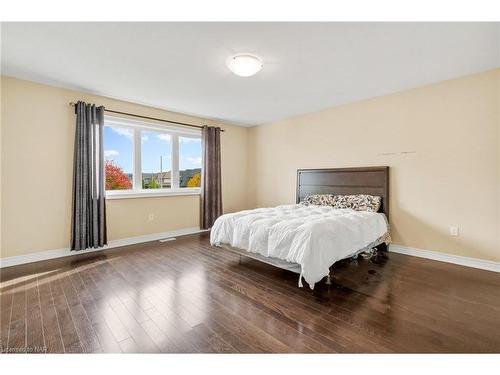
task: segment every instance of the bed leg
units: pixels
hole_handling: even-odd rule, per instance
[[[329,269],[329,273],[326,278],[326,285],[330,286],[331,285],[333,284],[333,267],[330,267]]]

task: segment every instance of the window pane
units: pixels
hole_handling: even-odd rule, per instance
[[[141,140],[142,164],[141,168],[142,174],[142,187],[145,189],[160,189],[171,188],[171,169],[172,162],[171,160],[172,140],[170,135],[161,132],[147,131],[141,131]]]
[[[106,186],[106,190],[125,190],[132,189],[133,171],[133,130],[126,128],[111,126],[104,126],[104,150],[105,164]]]
[[[201,140],[200,138],[183,137],[179,137],[179,187],[183,188],[188,187],[200,187],[201,179],[201,163],[202,159]]]

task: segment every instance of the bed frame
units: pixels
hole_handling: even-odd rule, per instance
[[[301,169],[297,170],[296,203],[300,203],[304,198],[311,194],[331,194],[340,195],[363,194],[378,196],[382,198],[381,206],[378,212],[383,212],[390,224],[389,205],[389,166],[375,166],[373,167],[337,168],[319,169]],[[387,251],[387,246],[385,243],[377,246],[377,250],[382,251]]]
[[[379,212],[383,212],[389,221],[389,166],[378,166],[376,167],[342,168],[320,169],[298,169],[297,177],[296,203],[300,203],[305,197],[311,194],[332,194],[339,195],[362,194],[376,195],[382,197],[382,203]]]
[[[305,197],[311,194],[334,194],[339,195],[362,194],[376,195],[382,197],[381,207],[378,212],[383,212],[389,221],[389,166],[377,166],[374,167],[340,168],[318,169],[301,169],[297,170],[296,203],[300,203]],[[300,273],[300,265],[298,271],[292,262],[285,266],[274,263],[271,259],[226,245],[222,245],[222,247],[240,255],[240,262],[242,256],[270,264],[277,267]],[[382,251],[388,250],[386,244],[381,244],[377,246],[377,250]],[[331,281],[332,268],[330,268],[330,274],[327,278],[326,283],[330,285]]]

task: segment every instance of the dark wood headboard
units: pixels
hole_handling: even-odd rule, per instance
[[[388,220],[389,218],[389,167],[384,166],[378,167],[339,168],[325,169],[299,169],[297,172],[297,181],[296,202],[299,203],[307,196],[311,194],[336,194],[340,195],[359,194],[368,194],[382,197],[382,204],[379,212],[384,212]]]

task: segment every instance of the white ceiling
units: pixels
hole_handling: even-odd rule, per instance
[[[500,67],[500,23],[2,23],[2,74],[83,91],[248,126],[270,122],[284,118]],[[264,69],[254,77],[243,78],[233,75],[224,64],[229,55],[247,51],[260,56],[264,62]]]

